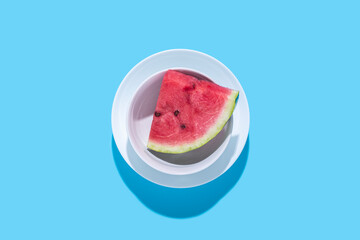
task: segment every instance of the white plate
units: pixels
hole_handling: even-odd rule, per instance
[[[152,182],[165,186],[179,188],[193,187],[204,184],[218,177],[231,167],[239,156],[246,142],[249,130],[249,124],[250,120],[248,104],[245,94],[239,82],[229,69],[216,59],[203,53],[191,50],[181,49],[174,49],[155,54],[145,59],[136,65],[126,76],[121,83],[114,100],[112,111],[112,125],[113,135],[117,146],[122,156],[129,166],[142,176]],[[157,170],[144,162],[134,150],[129,140],[126,128],[126,122],[128,107],[138,87],[146,80],[156,73],[167,69],[192,69],[205,75],[218,84],[230,88],[239,90],[239,97],[232,118],[232,131],[230,135],[229,142],[221,155],[214,163],[201,171],[188,174],[186,172],[182,175],[170,174]]]

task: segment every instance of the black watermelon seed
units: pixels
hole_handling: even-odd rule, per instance
[[[158,112],[155,112],[155,116],[158,117],[162,114]]]
[[[174,113],[175,117],[176,116],[180,113],[179,112],[177,109]]]
[[[180,127],[183,129],[186,127],[185,124],[181,124]]]
[[[193,82],[192,86],[194,90],[195,88],[195,84]]]

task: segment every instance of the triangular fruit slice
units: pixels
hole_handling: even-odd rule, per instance
[[[240,92],[223,87],[212,82],[193,77],[174,70],[168,70],[163,79],[152,123],[147,147],[152,150],[165,153],[174,153],[174,154],[187,152],[201,147],[215,137],[222,129],[232,114],[234,109],[237,97]]]

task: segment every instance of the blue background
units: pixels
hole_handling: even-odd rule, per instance
[[[207,239],[232,238],[247,239],[360,239],[360,185],[359,126],[360,51],[359,47],[360,5],[357,1],[222,1],[215,3],[204,1],[149,2],[131,1],[0,1],[0,239]],[[248,97],[251,116],[250,135],[246,150],[238,163],[219,179],[202,187],[178,191],[157,186],[139,177],[124,163],[113,145],[111,125],[111,112],[112,102],[120,82],[131,68],[142,59],[156,52],[173,48],[189,48],[210,54],[227,65],[239,79]]]

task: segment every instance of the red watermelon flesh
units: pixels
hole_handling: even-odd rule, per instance
[[[200,147],[205,144],[213,138],[219,133],[233,113],[237,96],[239,92],[231,89],[220,86],[212,82],[206,80],[202,80],[186,74],[173,70],[168,70],[163,79],[152,123],[147,147],[155,151],[166,153],[183,153]]]

